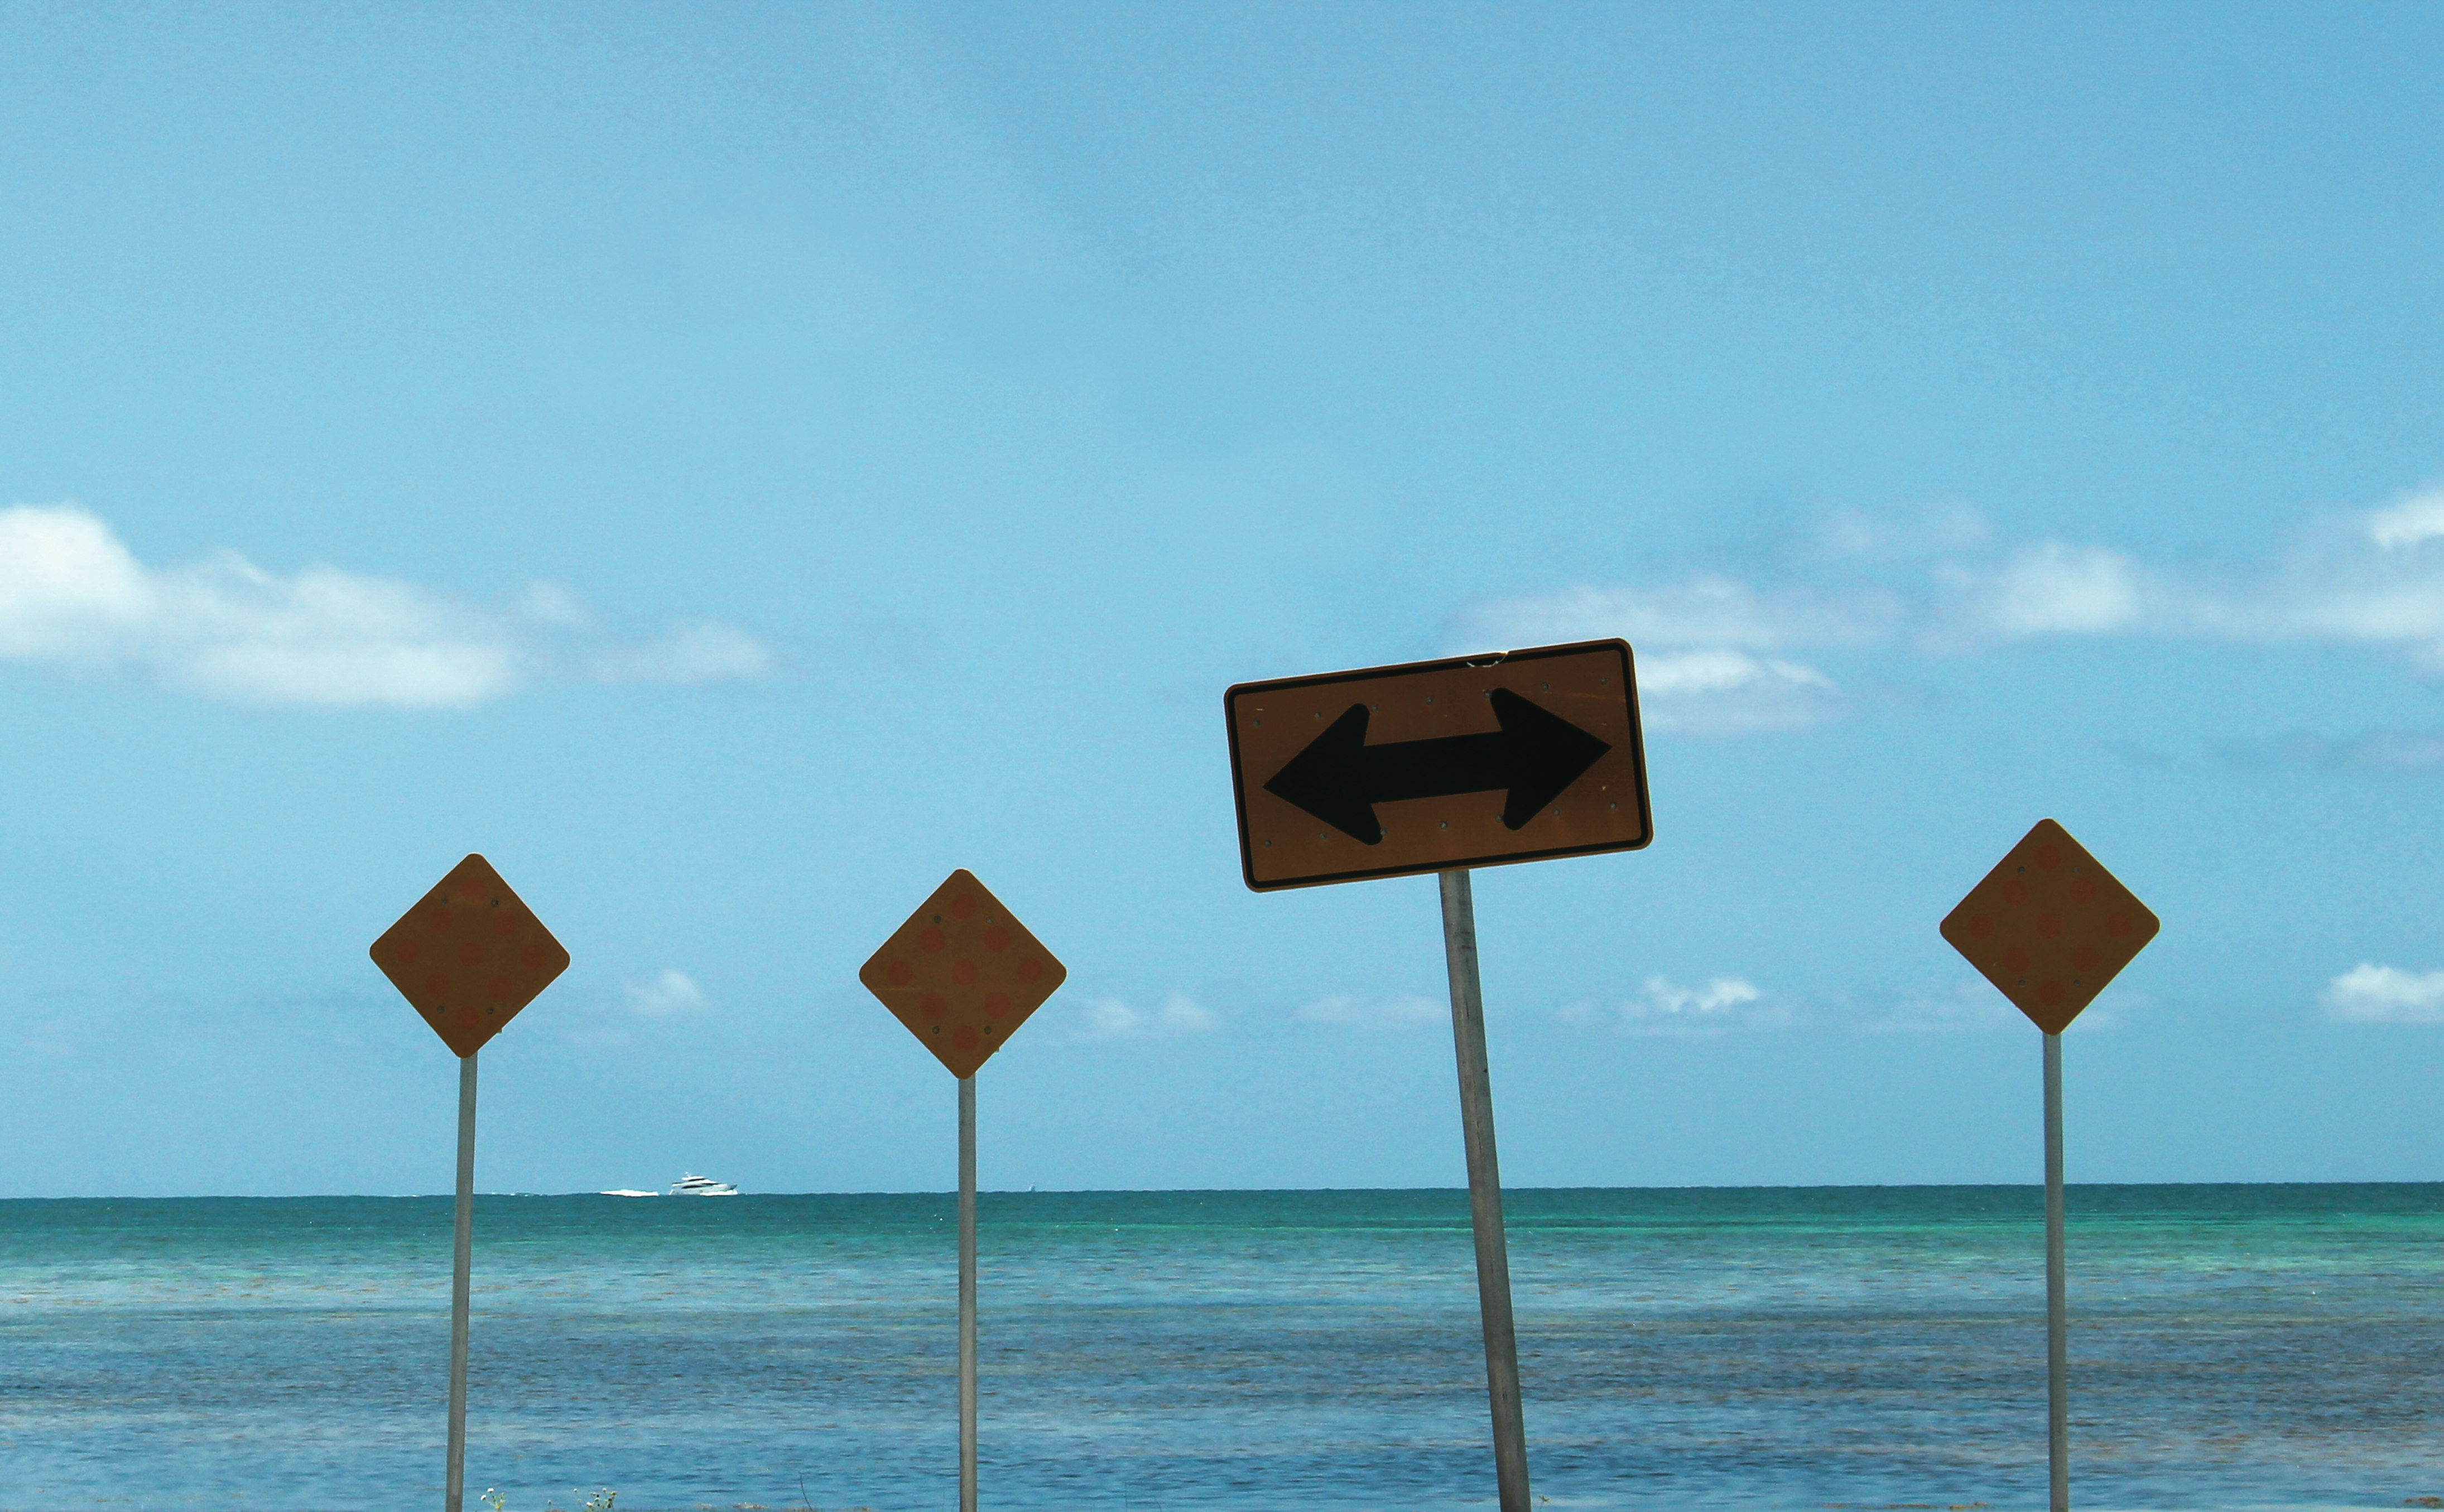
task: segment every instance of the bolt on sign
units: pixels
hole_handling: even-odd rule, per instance
[[[2159,919],[2052,819],[2041,820],[1960,902],[1940,924],[1941,935],[2044,1032],[2059,1035],[2160,931]]]
[[[377,966],[458,1057],[472,1056],[569,966],[569,954],[482,856],[470,854],[374,943],[369,953]]]
[[[1618,639],[1236,685],[1224,695],[1246,884],[1260,891],[1640,848],[1653,839],[1631,648]]]
[[[955,870],[861,968],[860,981],[958,1079],[970,1078],[1065,980],[1065,968],[971,872]]]

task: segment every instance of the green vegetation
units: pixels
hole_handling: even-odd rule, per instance
[[[602,1487],[590,1494],[572,1488],[572,1497],[583,1495],[583,1512],[612,1512],[619,1493],[609,1487]],[[477,1500],[492,1512],[506,1512],[507,1494],[497,1488],[487,1488]],[[543,1512],[560,1512],[553,1501],[547,1499]]]

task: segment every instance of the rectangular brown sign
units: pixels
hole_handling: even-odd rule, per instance
[[[1640,848],[1653,838],[1631,650],[1625,641],[1607,640],[1238,685],[1225,695],[1245,880],[1258,891]]]

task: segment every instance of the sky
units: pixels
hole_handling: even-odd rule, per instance
[[[2423,1180],[2443,1176],[2444,697],[2444,10],[2414,6],[1301,6],[9,7],[0,28],[0,1196],[437,1192],[451,1186],[455,1064],[366,958],[370,942],[468,852],[485,854],[571,951],[571,968],[481,1054],[481,1189],[660,1188],[689,1170],[761,1191],[945,1189],[955,1177],[953,1081],[858,983],[858,966],[954,868],[971,868],[1068,967],[1065,986],[979,1075],[982,1184],[999,1189],[1452,1186],[1464,1182],[1435,882],[1423,876],[1255,895],[1240,882],[1221,694],[1235,682],[1620,635],[1636,648],[1657,838],[1643,852],[1481,870],[1474,879],[1503,1174],[1512,1187],[2036,1181],[2041,1039],[1935,932],[1947,911],[2038,818],[2058,819],[2164,920],[2161,934],[2064,1036],[2072,1181]]]

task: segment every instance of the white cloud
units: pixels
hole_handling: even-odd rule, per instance
[[[77,507],[16,507],[0,510],[0,657],[24,661],[142,667],[171,686],[239,702],[445,708],[478,703],[506,691],[517,676],[516,655],[494,625],[411,585],[317,567],[283,580],[232,553],[220,553],[190,567],[160,571],[140,564],[102,520]]]
[[[1448,1007],[1423,996],[1409,995],[1387,998],[1369,998],[1336,995],[1321,999],[1296,1009],[1295,1017],[1305,1022],[1372,1028],[1413,1028],[1433,1024],[1447,1017]]]
[[[762,677],[773,670],[771,653],[759,639],[734,627],[713,622],[699,622],[678,627],[657,640],[639,646],[602,654],[594,660],[595,676],[605,682],[645,681],[683,685]]]
[[[2048,542],[2016,550],[1998,570],[1979,574],[1952,566],[1943,575],[1960,592],[1972,623],[1989,634],[2011,639],[2050,635],[2101,635],[2127,630],[2138,624],[2144,608],[2144,587],[2137,562],[2125,555],[2101,547]]]
[[[2444,1023],[2444,971],[2416,974],[2394,968],[2364,963],[2330,981],[2322,998],[2328,1015],[2345,1021],[2362,1023]]]
[[[1839,689],[1830,677],[1806,663],[1777,657],[1761,658],[1733,649],[1652,655],[1637,658],[1636,673],[1643,726],[1652,732],[1723,735],[1807,728],[1833,716],[1839,710]]]
[[[2444,550],[2417,518],[2444,501],[2431,492],[2361,518],[2358,532],[2321,531],[2292,555],[2268,589],[2224,609],[2212,629],[2236,638],[2274,640],[2305,639],[2400,647],[2429,670],[2444,669]]]
[[[0,655],[15,659],[101,659],[139,634],[154,609],[154,597],[144,570],[98,519],[79,509],[17,507],[0,511]]]
[[[1118,999],[1099,999],[1086,1002],[1076,1038],[1087,1041],[1137,1040],[1167,1038],[1212,1031],[1218,1026],[1218,1019],[1210,1009],[1175,991],[1154,1009],[1140,1009]]]
[[[2369,514],[2364,522],[2367,538],[2381,548],[2392,550],[2411,547],[2444,535],[2444,485],[2431,485],[2402,495],[2392,505]]]
[[[1700,986],[1685,986],[1663,975],[1646,977],[1640,995],[1610,1008],[1583,1003],[1563,1009],[1563,1017],[1576,1021],[1613,1019],[1636,1033],[1677,1035],[1720,1033],[1731,1029],[1786,1023],[1791,1016],[1750,981],[1738,976],[1714,976]]]
[[[1898,602],[1873,591],[1843,599],[1802,593],[1762,594],[1741,581],[1717,575],[1703,575],[1678,585],[1653,589],[1580,585],[1546,594],[1498,601],[1482,606],[1467,618],[1467,630],[1491,643],[1514,645],[1614,636],[1662,649],[1732,649],[1766,651],[1796,647],[1872,644],[1885,637],[1898,618]]]
[[[1958,983],[1944,992],[1921,992],[1901,999],[1883,1009],[1849,1019],[1849,1025],[1861,1033],[1940,1033],[2004,1028],[2027,1023],[2022,1015],[1983,978]],[[2081,1022],[2091,1025],[2100,1010],[2091,1008]]]
[[[1713,573],[1664,585],[1577,585],[1482,603],[1453,620],[1456,653],[1619,636],[1636,648],[1640,702],[1650,732],[1719,735],[1806,728],[1839,715],[1848,700],[1826,661],[1909,651],[1972,653],[2001,643],[2064,637],[2145,636],[2266,644],[2329,644],[2398,651],[2422,671],[2444,675],[2444,484],[2407,492],[2381,508],[2312,524],[2288,548],[2252,570],[2217,576],[2167,569],[2105,544],[2057,540],[1997,546],[1985,522],[1967,508],[1937,512],[1898,526],[1858,514],[1838,517],[1824,537],[1815,569],[1857,580],[1807,587],[1760,586]]]
[[[1731,578],[1711,574],[1660,589],[1581,586],[1484,604],[1463,618],[1457,629],[1472,650],[1620,636],[1638,653],[1637,674],[1643,724],[1652,731],[1720,734],[1803,728],[1832,716],[1840,708],[1839,689],[1831,677],[1806,661],[1780,652],[1879,645],[1902,621],[1902,601],[1879,589],[1838,597],[1797,592],[1766,594]]]
[[[508,613],[486,612],[417,585],[315,565],[282,577],[227,550],[187,566],[155,569],[139,561],[102,520],[78,506],[18,506],[0,509],[0,660],[94,669],[125,669],[181,691],[240,704],[463,708],[499,698],[553,665],[553,646],[535,632],[583,632],[592,621],[575,593],[557,583],[533,583]],[[627,669],[625,675],[683,682],[762,675],[771,664],[760,642],[732,627],[698,623],[639,649],[593,653]]]
[[[2429,488],[2346,521],[2326,521],[2303,533],[2291,548],[2258,572],[2216,579],[2191,579],[2146,567],[2125,553],[2100,546],[2050,542],[2018,549],[1996,570],[1945,564],[1937,576],[1954,596],[1948,623],[1989,638],[2138,634],[2238,642],[2354,644],[2402,650],[2428,671],[2444,671],[2444,548],[2431,544],[2444,537],[2444,489]]]
[[[548,581],[536,581],[521,591],[516,601],[517,611],[528,620],[540,625],[570,629],[589,629],[595,622],[591,611],[579,595],[567,585]]]
[[[1645,1014],[1709,1016],[1726,1014],[1745,1005],[1756,1003],[1764,997],[1760,989],[1744,978],[1716,976],[1700,988],[1679,986],[1666,977],[1657,975],[1646,978],[1642,1001],[1633,1004],[1629,1011]]]
[[[641,1017],[661,1018],[702,1011],[709,1007],[709,1003],[699,986],[689,975],[667,968],[648,982],[629,984],[623,987],[623,997],[630,1011]]]

